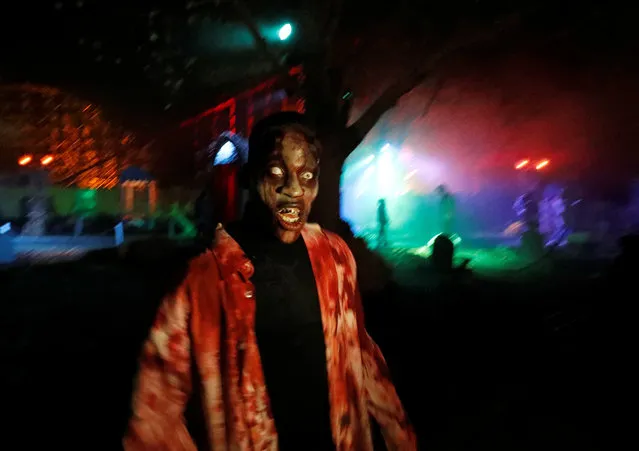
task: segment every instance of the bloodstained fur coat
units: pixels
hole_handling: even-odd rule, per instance
[[[254,330],[255,300],[252,282],[253,266],[239,246],[222,227],[218,226],[214,247],[192,261],[185,279],[175,292],[164,299],[143,349],[133,402],[133,413],[124,442],[126,451],[143,450],[187,451],[196,449],[184,419],[184,409],[192,389],[192,364],[199,375],[201,399],[211,451],[276,451],[278,447],[276,428],[271,413]],[[302,233],[310,258],[318,289],[326,348],[332,435],[338,451],[373,451],[369,413],[379,422],[388,450],[417,450],[416,438],[390,379],[387,366],[380,350],[365,331],[353,257],[347,245],[341,238],[313,224],[307,224]]]

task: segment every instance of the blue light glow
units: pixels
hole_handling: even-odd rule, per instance
[[[220,165],[229,164],[233,162],[238,158],[237,151],[235,146],[232,142],[228,141],[222,145],[216,154],[214,160],[213,165]]]

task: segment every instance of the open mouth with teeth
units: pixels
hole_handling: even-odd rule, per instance
[[[295,206],[280,207],[276,212],[277,219],[284,228],[291,228],[293,229],[299,227],[302,223],[302,211],[299,207]]]

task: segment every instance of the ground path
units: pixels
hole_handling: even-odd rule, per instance
[[[609,358],[605,317],[599,292],[604,289],[596,267],[580,262],[571,267],[564,262],[531,278],[465,278],[461,280],[439,279],[427,286],[393,287],[365,301],[368,328],[385,352],[401,396],[418,431],[424,450],[515,450],[594,449],[607,421],[611,421],[609,399],[616,386],[601,371],[604,359]],[[31,449],[36,444],[69,450],[119,450],[120,437],[127,420],[130,391],[140,343],[145,336],[161,296],[179,279],[181,264],[189,255],[187,248],[173,257],[117,260],[114,253],[73,262],[0,271],[0,284],[3,288],[0,350],[3,357],[2,385],[9,393],[3,404],[10,417],[7,430],[23,444],[8,449]],[[402,270],[406,281],[425,276],[425,268],[406,263]]]

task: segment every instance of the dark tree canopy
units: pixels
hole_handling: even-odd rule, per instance
[[[207,107],[221,93],[239,89],[275,70],[271,61],[256,44],[237,5],[243,3],[272,50],[307,59],[310,53],[324,52],[327,43],[331,50],[331,60],[343,69],[347,64],[349,84],[364,91],[367,77],[379,70],[381,60],[386,73],[401,65],[418,63],[454,35],[493,28],[506,18],[524,17],[524,29],[533,36],[538,30],[548,34],[580,22],[594,11],[588,1],[575,8],[573,2],[470,0],[454,0],[449,2],[408,0],[393,2],[294,0],[260,1],[210,0],[144,1],[53,0],[37,8],[21,2],[12,13],[2,14],[5,21],[2,75],[10,81],[31,81],[73,89],[87,99],[135,108],[133,115],[152,112],[182,118]],[[606,27],[606,33],[589,33],[593,36],[614,33],[622,43],[624,26],[618,26],[619,19],[611,17],[609,11],[619,14],[617,1],[598,7],[598,25],[590,30]],[[273,29],[287,20],[296,26],[290,42],[280,46],[273,37]],[[324,30],[335,30],[329,43],[322,39]],[[592,45],[602,45],[599,36]]]
[[[29,156],[37,168],[41,159],[47,158],[46,166],[54,182],[90,188],[113,188],[118,182],[118,173],[130,164],[144,164],[148,162],[148,156],[143,146],[136,142],[134,135],[104,118],[99,107],[51,87],[32,85],[0,85],[0,172],[15,172],[18,168],[18,159]]]
[[[29,80],[67,87],[95,102],[104,103],[107,113],[115,104],[139,125],[148,126],[154,116],[174,123],[212,106],[223,95],[243,90],[270,74],[284,73],[291,64],[303,64],[307,78],[302,86],[294,86],[307,100],[307,110],[321,130],[330,150],[323,177],[325,203],[338,196],[339,171],[345,158],[377,124],[380,137],[392,131],[399,141],[408,134],[404,128],[414,120],[391,121],[393,114],[386,114],[408,92],[419,92],[422,105],[409,115],[425,116],[436,102],[439,91],[461,72],[471,72],[475,66],[489,65],[501,55],[518,49],[545,54],[587,68],[593,55],[609,57],[638,50],[629,2],[586,2],[514,0],[470,0],[434,1],[402,0],[390,3],[355,0],[280,0],[265,2],[258,0],[151,0],[141,1],[53,0],[49,8],[35,9],[26,4],[19,4],[22,16],[11,16],[12,26],[0,27],[7,35],[2,42],[22,42],[4,50],[3,75],[10,80]],[[274,36],[278,26],[288,21],[296,27],[290,40],[282,43]]]

